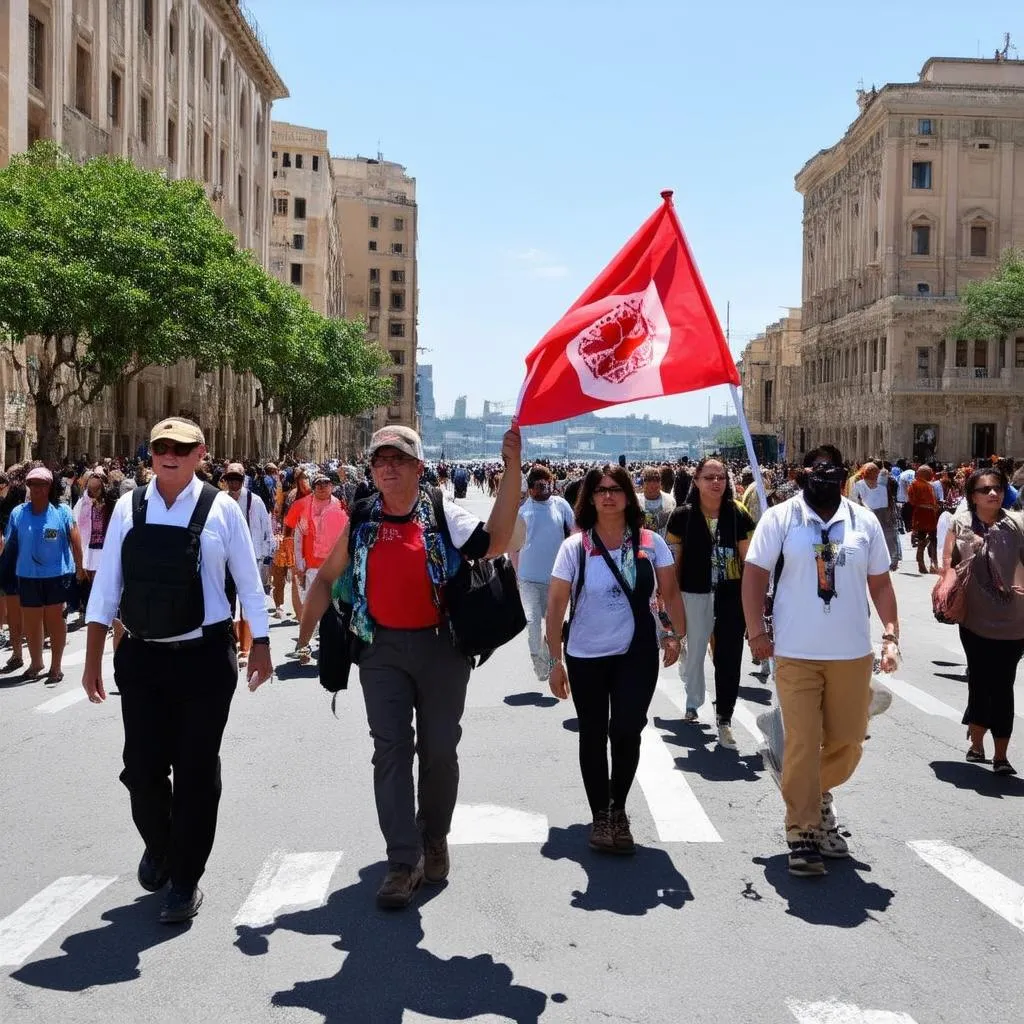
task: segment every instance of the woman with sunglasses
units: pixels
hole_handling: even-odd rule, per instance
[[[677,661],[687,619],[676,579],[671,552],[662,537],[643,527],[644,517],[629,472],[617,465],[591,469],[581,485],[575,511],[579,532],[564,541],[555,560],[550,584],[546,629],[550,657],[549,683],[552,693],[562,701],[572,695],[578,717],[580,767],[593,818],[589,843],[599,853],[630,854],[636,850],[624,807],[639,763],[641,735],[657,682],[659,645],[663,648],[666,667]],[[675,632],[660,636],[655,600],[659,592]],[[570,611],[563,662],[563,623],[567,607]]]
[[[729,749],[737,748],[730,725],[739,690],[745,624],[741,598],[742,566],[755,523],[745,508],[734,499],[724,462],[710,456],[697,463],[689,503],[676,511],[669,521],[665,537],[673,551],[688,622],[688,650],[680,671],[686,690],[685,721],[695,723],[706,698],[704,663],[709,641],[713,642],[716,699],[715,703],[719,745]]]
[[[1002,508],[1008,479],[999,467],[974,471],[966,482],[966,508],[957,511],[943,549],[943,566],[954,566],[973,558],[966,594],[966,617],[959,630],[967,662],[968,700],[963,722],[967,726],[970,745],[965,758],[971,763],[989,763],[984,750],[984,734],[991,731],[994,742],[993,772],[1003,775],[1017,774],[1006,756],[1014,722],[1014,684],[1018,665],[1024,652],[1024,522],[1019,514]]]

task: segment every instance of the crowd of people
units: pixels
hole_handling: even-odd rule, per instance
[[[390,867],[377,895],[380,906],[405,907],[423,882],[441,883],[450,870],[447,836],[457,795],[460,724],[473,661],[451,627],[448,594],[468,562],[512,554],[533,673],[559,698],[576,704],[581,782],[591,817],[589,845],[599,853],[630,854],[636,849],[626,808],[660,665],[678,664],[687,722],[696,724],[708,697],[704,658],[710,649],[718,744],[735,750],[732,728],[745,643],[765,674],[772,668],[786,733],[780,783],[790,872],[807,877],[825,874],[824,859],[850,855],[835,812],[833,791],[854,774],[866,735],[873,673],[894,671],[900,660],[899,616],[890,574],[913,547],[921,576],[971,564],[960,632],[968,667],[968,760],[1008,775],[1015,673],[1024,650],[1024,467],[1006,459],[959,467],[874,459],[852,466],[829,444],[807,453],[800,464],[764,466],[762,490],[751,467],[716,455],[673,464],[524,462],[518,429],[505,433],[500,463],[428,463],[418,434],[402,426],[378,430],[359,465],[212,459],[198,425],[173,417],[153,428],[148,449],[133,460],[85,459],[53,469],[35,462],[0,473],[0,579],[10,656],[2,671],[58,684],[69,615],[89,627],[83,686],[94,703],[106,698],[100,658],[111,635],[126,736],[122,776],[145,847],[138,880],[152,892],[170,885],[162,920],[187,921],[203,901],[198,885],[213,841],[220,788],[218,749],[240,668],[253,691],[272,677],[267,620],[292,615],[298,631],[291,656],[307,663],[324,614],[343,614],[347,649],[359,673],[374,749],[374,795]],[[457,502],[472,488],[495,501],[486,523]],[[870,605],[883,623],[881,649],[872,648]]]

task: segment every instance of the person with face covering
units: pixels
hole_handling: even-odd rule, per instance
[[[553,477],[547,466],[534,465],[527,475],[528,496],[520,508],[519,517],[526,523],[526,539],[518,557],[518,576],[520,593],[528,625],[528,642],[533,667],[538,681],[547,681],[549,672],[548,657],[542,638],[542,628],[547,612],[549,587],[552,569],[561,544],[573,531],[575,522],[573,510],[564,499],[552,493]]]
[[[753,658],[776,658],[776,685],[786,733],[781,785],[784,800],[789,873],[799,876],[825,875],[824,857],[849,857],[848,843],[838,830],[832,791],[851,777],[859,762],[867,729],[874,658],[871,641],[869,595],[882,622],[881,669],[892,673],[899,663],[899,627],[896,599],[889,574],[890,554],[877,518],[841,496],[846,475],[839,450],[828,444],[806,453],[800,493],[793,499],[765,510],[748,548],[742,589],[743,609]],[[771,577],[775,578],[772,637],[764,622],[765,601]]]

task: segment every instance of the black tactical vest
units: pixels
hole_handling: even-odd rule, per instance
[[[121,548],[123,588],[119,616],[132,636],[144,639],[165,639],[194,631],[202,626],[205,613],[201,574],[201,534],[213,503],[219,492],[211,483],[204,483],[194,511],[186,527],[147,523],[146,487],[137,487],[132,496],[133,527],[124,538]]]

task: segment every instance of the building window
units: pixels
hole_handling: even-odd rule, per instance
[[[263,211],[262,188],[258,184],[255,188],[254,214],[253,219],[255,233],[261,233],[263,225]]]
[[[404,375],[400,374],[395,374],[391,377],[394,383],[393,398],[396,401],[401,401],[404,397]]]
[[[290,152],[283,152],[281,159],[282,166],[289,169],[292,165],[291,160],[291,156]]]
[[[918,134],[929,136],[933,134],[933,125],[931,119],[919,119],[918,124]]]
[[[379,316],[370,316],[368,319],[368,325],[367,329],[369,334],[374,336],[378,333],[379,327]]]
[[[212,77],[212,38],[210,33],[204,33],[203,44],[203,81],[210,84]]]
[[[167,126],[166,148],[168,160],[172,162],[177,162],[177,127],[174,119],[168,119]]]
[[[91,70],[91,57],[88,50],[80,45],[76,45],[75,87],[75,105],[77,110],[86,116],[90,116]]]
[[[226,96],[228,89],[228,62],[227,57],[223,57],[220,63],[219,78],[219,86],[221,94]]]
[[[303,154],[299,153],[295,153],[295,163],[294,165],[296,169],[303,169]]]
[[[143,0],[142,5],[142,27],[144,32],[147,36],[152,37],[153,31],[153,0]]]
[[[318,155],[312,155],[312,172],[319,172],[319,165],[320,159]]]
[[[203,136],[202,153],[202,172],[204,181],[209,183],[211,179],[211,173],[212,169],[211,164],[212,159],[211,142],[211,137],[209,131],[204,130]]]
[[[293,215],[295,219],[306,219],[306,199],[297,197],[294,201],[294,211]]]
[[[390,309],[396,311],[403,311],[405,308],[405,295],[404,291],[392,291],[390,295]]]
[[[376,240],[370,240],[368,243],[368,251],[375,252],[377,251],[377,244]]]
[[[31,85],[40,90],[44,90],[45,46],[44,24],[36,17],[29,15],[28,44],[28,59],[29,81]]]
[[[371,229],[378,229],[380,220],[379,216],[371,215],[369,218],[369,225]]]
[[[148,97],[144,95],[140,97],[139,106],[139,134],[141,142],[145,145],[149,144],[150,124],[150,102]]]
[[[916,373],[917,379],[927,379],[930,375],[930,350],[926,347],[917,347],[917,369]]]
[[[378,283],[380,279],[380,272],[379,268],[369,268],[369,281],[372,283]]]
[[[262,114],[258,112],[256,117],[255,128],[255,142],[257,146],[261,146],[263,142],[263,127]]]
[[[885,371],[887,367],[887,338],[883,336],[880,339],[879,347],[880,353],[880,370]]]
[[[392,270],[390,274],[390,279],[392,283],[401,284],[405,283],[405,270]]]
[[[110,77],[109,93],[108,100],[108,112],[112,127],[120,127],[122,122],[122,79],[119,73],[113,72]]]
[[[389,355],[396,366],[404,366],[406,354],[403,349],[393,349],[389,349]]]
[[[227,155],[227,148],[222,146],[219,153],[218,184],[223,188],[226,181]]]
[[[303,265],[300,263],[290,263],[290,280],[292,285],[301,285],[303,282]]]
[[[288,197],[275,197],[273,210],[274,216],[288,216]]]
[[[1015,362],[1014,364],[1016,369],[1024,369],[1024,338],[1017,338],[1015,341]]]
[[[244,93],[239,96],[238,106],[239,126],[240,128],[244,129],[246,125],[246,97]]]
[[[293,249],[301,251],[304,251],[305,236],[302,234],[294,234],[293,236],[292,245]]]
[[[984,257],[988,256],[988,225],[976,224],[970,226],[970,255],[973,257]]]
[[[170,56],[175,56],[177,52],[177,26],[176,21],[172,18],[168,24],[168,32],[167,36],[168,44],[168,52]]]
[[[396,217],[393,223],[393,229],[396,231],[404,231],[404,218]]]
[[[239,172],[236,183],[238,212],[241,217],[245,217],[245,179],[243,174]]]
[[[917,256],[928,256],[930,253],[930,225],[919,225],[912,226],[911,249],[911,254]]]
[[[911,184],[912,189],[929,190],[932,188],[932,163],[929,161],[915,161],[912,163]]]
[[[402,255],[404,252],[404,247],[403,243],[394,242],[391,246],[391,250],[392,254],[397,255]]]
[[[871,339],[870,346],[870,364],[872,372],[877,372],[879,368],[878,365],[878,339]]]
[[[368,295],[368,306],[372,309],[379,309],[381,294],[379,289],[375,288],[370,288]]]
[[[922,296],[926,296],[930,294],[930,285],[925,282],[919,282],[917,285],[917,290],[918,294]]]
[[[405,322],[392,320],[389,323],[389,336],[393,338],[405,338]]]

